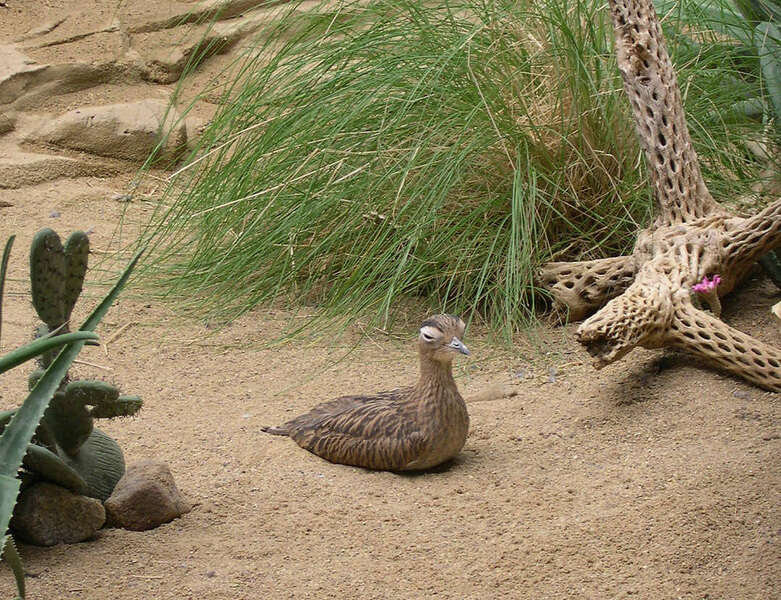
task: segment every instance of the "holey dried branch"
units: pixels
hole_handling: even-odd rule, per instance
[[[737,218],[715,201],[705,185],[684,117],[681,96],[652,1],[610,0],[618,63],[632,108],[637,132],[648,164],[657,207],[657,217],[650,227],[639,232],[633,255],[592,261],[547,264],[542,268],[541,281],[551,291],[556,303],[568,310],[570,319],[580,319],[597,310],[578,327],[576,336],[594,358],[597,369],[616,361],[636,347],[653,348],[672,347],[684,350],[766,389],[781,392],[781,351],[730,327],[712,313],[702,310],[693,288],[710,277],[719,276],[718,284],[712,291],[720,297],[734,289],[750,265],[766,253],[781,246],[781,201],[776,202],[751,218]]]

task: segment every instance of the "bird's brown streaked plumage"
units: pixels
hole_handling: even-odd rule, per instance
[[[445,462],[459,453],[467,437],[469,421],[466,405],[458,390],[452,375],[452,360],[457,353],[470,354],[461,341],[466,326],[459,317],[452,315],[435,315],[423,321],[418,339],[420,362],[420,378],[415,385],[370,396],[345,396],[318,405],[308,412],[293,419],[279,427],[263,428],[268,433],[289,436],[303,448],[332,462],[390,471],[423,470]]]

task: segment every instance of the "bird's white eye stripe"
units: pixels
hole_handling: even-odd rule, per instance
[[[430,341],[437,338],[441,336],[441,332],[436,328],[429,326],[423,326],[420,331],[422,337],[427,340]]]

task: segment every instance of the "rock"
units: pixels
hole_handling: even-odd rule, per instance
[[[162,19],[146,20],[140,15],[132,15],[133,7],[125,8],[132,13],[124,15],[124,21],[128,23],[128,32],[134,34],[151,32],[174,28],[186,24],[207,22],[212,19],[224,20],[233,18],[248,10],[256,7],[261,3],[257,0],[203,0],[192,7],[188,7],[177,14],[167,16]]]
[[[70,62],[59,64],[41,64],[21,52],[14,45],[0,45],[0,105],[13,104],[15,108],[22,109],[49,100],[51,96],[78,91],[121,78],[124,82],[131,79],[140,79],[140,70],[138,66],[122,63],[112,60],[96,64],[77,62]]]
[[[20,52],[12,45],[0,45],[0,104],[7,104],[15,100],[24,93],[27,88],[36,78],[38,74],[47,69],[47,65],[41,65]]]
[[[155,83],[167,84],[175,82],[180,78],[189,59],[192,54],[201,44],[194,42],[183,48],[179,47],[170,47],[166,46],[153,49],[151,55],[145,60],[142,77],[146,80]],[[209,53],[214,54],[214,50]]]
[[[4,135],[4,134],[14,130],[16,124],[15,122],[16,120],[14,116],[0,111],[0,135]]]
[[[23,35],[17,38],[16,41],[21,42],[36,37],[43,36],[51,32],[68,19],[68,15],[47,21],[40,25],[28,31]]]
[[[190,60],[195,54],[201,62],[212,56],[225,54],[232,50],[240,42],[268,25],[272,21],[274,14],[284,9],[272,3],[264,7],[244,13],[228,21],[221,21],[208,26],[204,25],[192,28],[175,36],[166,31],[157,31],[145,36],[140,36],[139,52],[146,62],[141,77],[152,82],[167,84],[177,81],[182,75]],[[231,6],[225,5],[229,13],[221,12],[219,16],[223,18],[242,5],[234,1]],[[312,7],[290,9],[285,5],[284,10],[303,11]],[[204,3],[210,5],[215,3],[211,2]]]
[[[113,493],[104,504],[106,511],[108,525],[136,531],[148,530],[170,521],[191,510],[191,506],[182,496],[176,486],[172,475],[167,465],[158,461],[144,461],[128,467],[125,474],[116,486]]]
[[[59,486],[46,482],[38,482],[25,489],[20,495],[13,514],[10,527],[20,539],[29,543],[42,546],[50,546],[60,543],[76,543],[92,538],[105,522],[106,513],[100,501],[95,499],[75,494]]]
[[[164,44],[150,44],[151,48],[148,52],[141,48],[140,53],[145,59],[146,66],[142,77],[153,82],[167,84],[178,80],[193,55],[198,56],[198,60],[202,61],[209,57],[226,53],[232,49],[241,39],[268,24],[269,16],[268,11],[256,11],[231,21],[217,23],[210,27],[201,27],[190,30],[186,42],[177,37]],[[168,34],[166,38],[173,37]]]
[[[469,396],[466,400],[469,403],[490,401],[517,396],[519,392],[518,388],[510,384],[495,384],[486,388],[475,394]]]
[[[139,162],[143,162],[163,138],[166,131],[170,132],[158,156],[162,160],[172,160],[186,148],[187,134],[185,122],[173,108],[168,111],[168,103],[162,100],[148,99],[136,102],[97,106],[87,106],[70,111],[48,122],[27,136],[26,141],[33,144],[53,145],[103,156]]]
[[[128,70],[127,66],[119,64],[112,60],[106,63],[92,64],[78,62],[52,65],[36,73],[30,79],[29,83],[17,96],[13,101],[15,108],[24,110],[35,107],[50,100],[51,96],[75,92],[93,87],[120,78],[126,81],[132,79],[132,71]]]
[[[103,164],[104,159],[95,159],[88,160],[16,151],[5,155],[0,155],[0,189],[14,189],[66,177],[109,177],[121,171],[114,165]]]

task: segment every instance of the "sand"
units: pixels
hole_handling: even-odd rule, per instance
[[[194,509],[183,517],[146,533],[104,528],[92,542],[48,548],[21,546],[30,599],[69,599],[442,598],[475,599],[516,598],[767,599],[781,597],[781,460],[781,398],[671,352],[637,350],[618,363],[597,372],[573,337],[576,325],[537,328],[508,348],[493,343],[485,330],[471,326],[465,338],[474,356],[458,362],[455,374],[471,413],[471,431],[464,450],[452,464],[422,475],[400,475],[326,463],[287,440],[260,432],[333,396],[389,389],[412,382],[418,374],[413,338],[425,313],[411,308],[406,323],[390,335],[355,324],[343,336],[268,345],[296,315],[282,310],[260,309],[222,328],[187,315],[133,287],[98,329],[104,340],[120,332],[106,348],[86,348],[74,374],[105,379],[145,400],[139,417],[100,423],[122,445],[128,464],[147,459],[165,460]],[[18,234],[4,306],[1,352],[5,352],[29,340],[35,321],[28,294],[26,254],[33,233],[46,225],[65,235],[75,229],[92,229],[92,282],[100,280],[100,253],[118,247],[149,214],[153,206],[137,199],[126,205],[114,197],[127,191],[133,175],[130,169],[105,176],[62,177],[0,191],[0,234]],[[781,294],[759,271],[725,302],[724,320],[760,339],[781,347],[781,322],[769,312]],[[64,2],[8,0],[0,12],[0,37],[14,39],[58,11],[72,11],[65,36],[79,33],[79,17],[104,27],[116,2],[88,2],[95,7],[80,17]],[[83,103],[149,98],[151,83],[106,83],[26,108],[30,115],[61,112]],[[0,409],[17,405],[23,397],[29,365],[6,374],[0,382]],[[171,14],[184,3],[142,3],[126,10]],[[90,309],[104,288],[90,284],[77,310],[77,320]],[[12,597],[12,579],[6,567],[0,568],[0,596]],[[511,398],[489,392],[498,386],[511,386],[518,394]],[[90,52],[89,38],[71,52]]]

